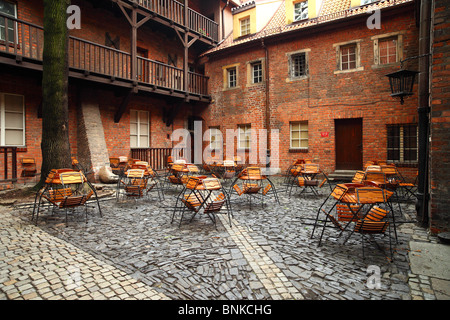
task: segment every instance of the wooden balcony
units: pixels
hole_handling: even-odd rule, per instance
[[[68,48],[69,77],[78,78],[151,92],[194,100],[207,102],[211,99],[208,95],[208,77],[196,73],[188,72],[187,89],[184,80],[184,70],[154,60],[136,57],[136,79],[132,79],[132,55],[127,52],[108,47],[82,39],[70,36]],[[5,34],[5,39],[0,39],[0,63],[8,64],[42,71],[42,66],[44,35],[43,27],[17,19],[13,19],[0,14],[0,17],[4,18],[5,25],[13,26]]]
[[[188,9],[188,22],[186,24],[184,4],[174,0],[128,0],[129,3],[136,3],[143,8],[148,11],[182,27],[187,27],[192,33],[200,35],[217,43],[219,39],[218,30],[218,24],[212,20],[189,8]]]

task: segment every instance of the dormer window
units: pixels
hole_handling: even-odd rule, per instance
[[[300,2],[294,3],[294,21],[299,21],[303,20],[308,19],[308,1],[302,1]]]
[[[365,5],[369,4],[380,1],[378,0],[361,0],[361,5]]]
[[[250,17],[246,17],[240,20],[240,36],[245,36],[251,33],[250,22]]]

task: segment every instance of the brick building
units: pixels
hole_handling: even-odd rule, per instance
[[[417,85],[403,104],[391,97],[387,74],[400,69],[402,60],[406,59],[403,68],[419,70],[419,59],[408,59],[419,55],[420,6],[423,0],[307,0],[206,1],[140,0],[72,0],[81,9],[81,29],[70,30],[69,51],[69,96],[70,140],[72,152],[85,167],[98,167],[106,164],[112,156],[148,157],[151,151],[162,155],[175,145],[170,136],[175,128],[194,129],[193,120],[201,120],[203,133],[210,128],[204,148],[222,154],[229,148],[251,158],[252,164],[265,165],[265,145],[259,146],[267,138],[273,164],[283,172],[296,158],[312,159],[329,173],[361,169],[366,161],[386,160],[396,163],[407,178],[414,179],[418,169],[419,140],[418,115],[419,94]],[[42,50],[43,46],[43,6],[40,0],[0,0],[0,122],[0,147],[17,146],[18,176],[22,157],[35,157],[40,168]],[[434,50],[431,83],[431,136],[429,172],[431,200],[430,224],[435,232],[447,230],[448,181],[448,113],[448,28],[445,23],[445,1],[435,0],[431,14]],[[0,180],[4,177],[4,156],[0,160]],[[227,141],[227,129],[234,138]],[[220,132],[224,134],[223,144],[219,141]]]
[[[74,28],[69,31],[69,106],[70,140],[72,153],[85,168],[97,168],[109,163],[109,157],[126,156],[147,156],[149,148],[158,148],[162,155],[172,148],[171,134],[174,129],[187,127],[188,120],[209,105],[208,80],[204,73],[204,66],[198,58],[201,53],[216,45],[224,33],[229,31],[221,21],[231,20],[231,8],[235,2],[224,1],[122,0],[74,0],[70,3],[80,9],[80,29]],[[43,41],[43,2],[39,0],[0,0],[0,61],[1,141],[2,153],[7,152],[7,167],[4,157],[0,157],[1,180],[13,181],[13,152],[11,147],[16,147],[17,176],[21,182],[21,158],[33,156],[39,169],[42,159],[40,150],[42,94],[41,90]]]

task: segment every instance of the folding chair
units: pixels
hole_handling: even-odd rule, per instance
[[[148,179],[148,175],[146,175],[144,169],[139,169],[135,168],[133,169],[128,169],[125,176],[121,179],[120,179],[119,183],[123,188],[123,192],[124,196],[134,198],[135,200],[138,198],[142,198],[147,188]]]
[[[263,188],[262,182],[263,178],[261,174],[261,169],[258,167],[248,167],[242,171],[238,177],[236,178],[232,184],[232,189],[230,190],[235,190],[239,197],[243,195],[249,200],[250,206],[252,206],[251,199],[256,198],[260,200],[263,206],[263,195],[259,195],[259,191]],[[242,182],[242,190],[236,182],[239,180],[243,181]]]
[[[48,183],[46,187],[43,189],[37,210],[36,215],[36,224],[37,224],[41,202],[41,198],[44,198],[56,208],[65,210],[65,221],[67,226],[68,216],[68,210],[84,206],[85,210],[86,220],[87,223],[87,202],[94,194],[96,198],[99,210],[100,216],[102,216],[102,214],[95,189],[86,179],[82,172],[67,169],[59,171],[52,171],[47,179]],[[35,212],[33,208],[33,219]]]
[[[222,187],[220,182],[218,178],[208,178],[202,180],[204,188],[208,193],[205,196],[204,204],[205,203],[203,212],[208,215],[208,216],[217,228],[215,215],[220,213],[224,207],[229,220],[230,227],[232,226],[231,219],[231,205],[229,201],[229,198],[226,192]],[[191,220],[192,221],[196,214],[195,212]]]
[[[181,225],[185,211],[187,210],[194,213],[194,215],[198,212],[203,204],[205,199],[201,193],[197,188],[201,183],[201,180],[197,177],[191,176],[188,180],[182,191],[181,191],[178,196],[173,210],[171,222],[172,224],[178,211],[180,215],[179,227]]]
[[[315,219],[313,229],[311,235],[313,239],[315,231],[319,226],[319,221],[322,221],[322,230],[319,239],[318,247],[320,246],[328,221],[332,222],[333,226],[342,231],[344,230],[344,226],[338,221],[348,221],[349,212],[345,220],[345,214],[343,214],[344,208],[350,206],[348,210],[356,209],[360,211],[360,206],[357,206],[357,201],[354,189],[365,186],[363,184],[351,183],[346,184],[337,184],[332,191],[323,202],[319,208]],[[324,220],[319,220],[321,214],[324,214],[325,218]],[[339,207],[339,213],[336,208],[339,204],[344,205]],[[354,214],[352,210],[351,214],[352,218]],[[330,200],[331,202],[331,208],[330,205]]]
[[[321,173],[320,169],[318,164],[310,163],[304,163],[298,173],[297,177],[291,185],[289,195],[290,196],[292,192],[292,189],[294,185],[298,187],[302,188],[300,194],[307,191],[310,188],[313,194],[318,195],[318,191],[316,189],[319,185],[320,181],[316,180],[316,176]]]

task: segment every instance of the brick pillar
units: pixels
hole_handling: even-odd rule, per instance
[[[84,90],[80,92],[80,104],[78,110],[78,122],[77,126],[78,134],[78,152],[77,156],[79,161],[86,170],[94,169],[94,175],[90,175],[89,178],[92,181],[98,181],[98,172],[101,167],[109,164],[109,154],[106,144],[102,122],[99,108],[98,95],[94,92]]]

